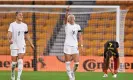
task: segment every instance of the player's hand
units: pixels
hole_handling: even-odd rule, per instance
[[[66,9],[67,13],[69,11],[70,7],[69,5]]]
[[[32,49],[34,50],[35,49],[34,45],[31,45]]]
[[[9,40],[9,44],[13,44],[13,41],[11,40]]]
[[[83,55],[85,55],[85,51],[83,45],[81,45],[81,50]]]

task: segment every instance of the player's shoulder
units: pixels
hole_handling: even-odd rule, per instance
[[[10,25],[12,25],[16,24],[15,20],[14,22],[11,22]]]
[[[23,22],[22,21],[22,25],[28,26],[27,25],[27,24]]]
[[[64,25],[67,26],[71,24],[67,23]]]
[[[80,25],[76,23],[73,25],[79,26],[80,26]]]

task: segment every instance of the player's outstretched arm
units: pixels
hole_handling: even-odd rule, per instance
[[[35,49],[31,39],[28,33],[26,34],[25,35],[26,39],[27,39],[31,46],[33,50]]]

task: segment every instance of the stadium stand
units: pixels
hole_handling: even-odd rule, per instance
[[[84,29],[83,29],[85,33],[89,33],[87,34],[83,34],[84,40],[84,44],[86,51],[85,50],[86,54],[84,55],[102,55],[103,53],[103,46],[106,41],[111,39],[115,39],[116,34],[112,34],[112,32],[115,33],[115,26],[116,22],[115,18],[116,16],[115,14],[111,14],[105,13],[103,14],[95,14],[87,15],[83,16],[86,17],[85,20],[88,20],[88,23],[84,23],[79,20],[81,19],[78,19],[77,23],[82,23],[81,26],[83,26],[85,25]],[[59,56],[61,52],[62,54],[61,48],[62,50],[64,35],[64,28],[59,26],[62,26],[62,23],[59,23],[60,18],[65,15],[57,15],[45,14],[37,13],[35,14],[36,18],[36,32],[37,54],[48,52],[49,54],[46,55],[53,55],[59,53]],[[126,9],[130,9],[129,10],[126,16],[125,27],[125,39],[124,44],[125,48],[124,48],[126,57],[127,56],[133,56],[133,32],[133,26],[132,28],[133,22],[133,8],[132,6],[133,2],[127,1],[119,2],[121,1],[114,1],[116,2],[110,1],[101,1],[97,0],[94,2],[82,3],[80,2],[80,4],[84,4],[85,5],[89,4],[106,5],[120,5],[122,10]],[[10,22],[11,22],[15,19],[13,18],[15,17],[9,18],[9,16],[16,16],[13,14],[0,13],[0,51],[1,49],[0,55],[4,55],[5,54],[9,55],[10,53],[9,49],[9,45],[5,34],[7,34],[8,27]],[[32,13],[24,13],[24,22],[28,24],[29,33],[32,38],[33,38],[33,32],[32,34],[33,29],[32,24]],[[35,2],[34,3],[34,4],[39,5],[50,5],[54,4],[59,5],[63,5],[67,3],[65,0],[61,2],[58,1],[57,3],[56,1],[52,2],[48,1],[49,2],[44,1],[44,2],[39,1]],[[0,1],[0,4],[26,4],[30,5],[33,4],[33,2],[29,1],[7,1]],[[32,55],[33,52],[28,43],[26,41],[27,45],[27,54],[25,55]],[[109,20],[106,21],[106,24],[102,22],[105,22],[105,21],[100,19],[102,16],[102,18],[106,17],[107,15]],[[72,3],[75,5],[79,4],[79,2],[76,2],[76,1]],[[60,9],[53,9],[53,11],[55,10],[59,10],[60,12]],[[50,43],[51,41],[52,39],[52,43]],[[57,35],[54,34],[57,33]],[[48,49],[49,51],[46,50]],[[54,41],[53,39],[54,37]]]

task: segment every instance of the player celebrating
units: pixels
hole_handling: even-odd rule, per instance
[[[34,49],[34,45],[33,45],[31,40],[28,34],[28,31],[27,24],[26,24],[22,22],[23,18],[23,16],[22,12],[16,12],[16,21],[12,22],[9,27],[8,32],[8,39],[10,44],[11,54],[12,63],[11,64],[11,80],[15,80],[15,69],[17,62],[18,64],[18,73],[17,80],[20,80],[20,77],[22,73],[23,67],[23,60],[26,46],[25,42],[25,38],[28,40],[32,48]]]
[[[119,65],[119,58],[118,49],[119,45],[118,42],[114,41],[107,41],[104,45],[104,65],[103,69],[104,75],[103,77],[108,77],[107,72],[108,68],[110,68],[109,65],[109,60],[111,57],[112,56],[113,56],[114,64],[114,72],[111,73],[113,73],[113,77],[116,78],[117,76],[117,72]],[[110,70],[112,71],[111,68]]]
[[[79,64],[79,53],[78,46],[78,42],[77,38],[79,34],[79,39],[81,43],[82,48],[83,47],[82,43],[83,43],[81,31],[81,29],[79,25],[75,23],[75,16],[71,14],[69,16],[68,14],[69,8],[67,8],[66,16],[65,21],[65,34],[66,34],[64,46],[65,59],[66,63],[65,61],[66,65],[66,69],[68,76],[70,80],[75,80],[75,77],[74,72],[76,71]],[[70,68],[71,58],[71,56],[74,61],[74,65],[73,69]]]

